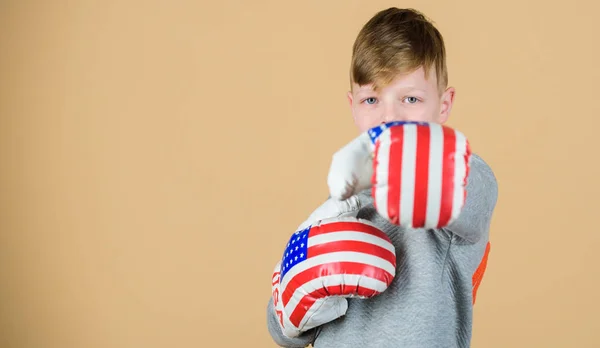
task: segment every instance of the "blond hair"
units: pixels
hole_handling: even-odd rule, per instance
[[[355,83],[361,86],[371,84],[377,89],[388,84],[400,74],[408,74],[423,66],[427,79],[430,68],[435,68],[438,85],[440,93],[444,91],[448,82],[445,47],[443,37],[430,20],[417,10],[411,9],[400,9],[392,7],[377,13],[364,25],[357,37],[353,46],[350,74],[351,84]]]

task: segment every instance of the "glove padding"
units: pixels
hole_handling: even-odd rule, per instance
[[[386,290],[395,276],[396,260],[395,249],[388,236],[369,221],[350,216],[323,220],[293,234],[286,248],[282,259],[275,267],[272,280],[273,302],[283,334],[291,338],[299,336],[303,332],[332,321],[346,314],[348,297],[371,298]]]
[[[449,127],[433,123],[415,122],[391,122],[371,129],[362,133],[347,145],[334,154],[328,177],[328,184],[331,196],[337,199],[344,199],[370,187],[375,207],[379,214],[394,224],[411,228],[439,228],[447,226],[457,218],[464,205],[471,153],[469,143],[463,134]]]
[[[340,200],[331,198],[326,201],[314,211],[311,214],[296,230],[302,230],[321,220],[345,216],[352,216],[356,217],[361,206],[360,201],[357,196],[351,196],[346,199]]]

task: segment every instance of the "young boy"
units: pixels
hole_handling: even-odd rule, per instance
[[[449,225],[441,228],[407,228],[392,224],[376,210],[370,190],[363,190],[353,195],[350,200],[332,202],[333,197],[310,216],[309,220],[317,218],[320,214],[336,216],[346,211],[354,210],[356,215],[371,222],[388,236],[396,252],[395,276],[385,291],[370,298],[348,298],[347,306],[337,318],[323,319],[323,323],[292,337],[282,333],[280,312],[276,314],[272,296],[267,307],[268,328],[273,340],[281,347],[305,347],[312,344],[315,348],[371,347],[376,348],[425,347],[470,347],[472,326],[472,310],[478,286],[484,272],[490,245],[488,241],[490,223],[497,198],[497,184],[491,168],[478,156],[472,153],[469,168],[464,205],[458,218]],[[414,121],[442,124],[449,118],[455,94],[454,88],[448,87],[443,36],[418,10],[390,8],[378,13],[362,28],[354,45],[351,66],[351,90],[348,95],[354,122],[361,133],[381,124],[396,121]]]

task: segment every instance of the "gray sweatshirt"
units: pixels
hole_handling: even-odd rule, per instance
[[[348,299],[348,308],[345,316],[304,333],[299,337],[291,339],[283,336],[273,309],[273,303],[270,297],[267,307],[267,328],[275,343],[282,347],[305,347],[311,344],[316,348],[343,348],[347,347],[398,348],[469,347],[472,334],[472,314],[474,291],[474,275],[482,263],[488,245],[490,223],[497,200],[498,186],[492,170],[479,156],[473,154],[467,185],[467,196],[463,210],[457,220],[446,228],[436,230],[416,229],[407,229],[392,225],[382,218],[374,209],[370,190],[359,193],[360,209],[358,217],[372,221],[390,237],[396,249],[397,259],[396,277],[386,291],[376,297],[368,299]]]

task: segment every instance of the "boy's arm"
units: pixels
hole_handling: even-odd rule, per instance
[[[281,347],[290,348],[303,348],[308,346],[314,342],[316,332],[317,328],[308,331],[299,336],[294,338],[290,338],[283,335],[282,331],[278,323],[278,319],[275,313],[272,296],[270,297],[267,308],[267,322],[268,330],[271,336],[275,343]]]
[[[457,219],[444,229],[453,233],[471,243],[476,243],[488,232],[493,212],[497,203],[498,189],[497,182],[492,170],[479,156],[472,154],[469,174],[467,178],[466,197],[465,203],[463,208]]]

